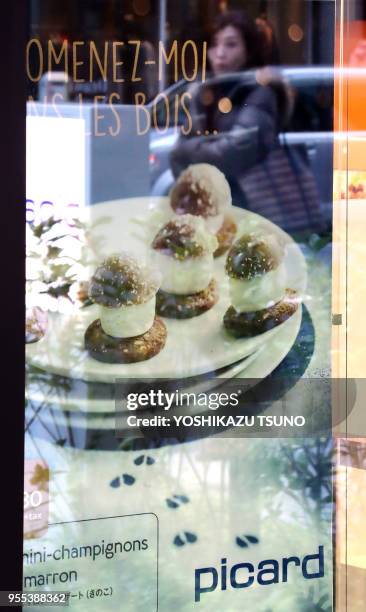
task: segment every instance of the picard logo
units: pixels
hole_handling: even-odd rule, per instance
[[[255,583],[262,586],[275,584],[280,582],[284,583],[288,582],[289,568],[293,571],[301,572],[304,580],[324,578],[324,546],[319,546],[318,553],[306,555],[302,560],[299,557],[293,556],[285,558],[279,561],[274,559],[267,559],[260,562],[256,568],[252,563],[248,562],[239,563],[234,565],[229,569],[226,558],[221,559],[221,564],[219,569],[212,567],[206,567],[195,569],[195,602],[200,602],[202,596],[217,590],[225,591],[229,589],[247,589]]]

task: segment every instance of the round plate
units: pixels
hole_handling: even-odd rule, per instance
[[[71,380],[61,379],[57,385],[53,376],[44,372],[29,373],[26,388],[27,396],[31,401],[55,408],[75,413],[83,414],[85,419],[88,414],[88,419],[100,416],[98,423],[105,422],[106,416],[115,419],[115,400],[114,385],[103,385],[104,391],[100,389],[94,389],[93,384],[77,380]],[[301,313],[300,309],[291,319],[286,326],[282,326],[274,337],[264,346],[260,347],[258,351],[246,358],[222,370],[216,372],[216,378],[231,378],[237,376],[241,378],[263,379],[269,375],[285,357],[293,345],[301,324]],[[210,378],[206,381],[210,385]]]
[[[64,376],[90,381],[110,383],[119,378],[183,378],[207,373],[232,364],[255,352],[277,334],[280,328],[286,330],[291,325],[291,319],[275,329],[250,339],[234,339],[227,334],[222,324],[223,315],[230,304],[227,278],[224,270],[225,256],[215,260],[215,274],[220,290],[219,302],[209,311],[189,320],[179,320],[164,319],[168,332],[166,345],[158,355],[146,361],[132,364],[106,364],[93,360],[84,349],[84,332],[88,325],[99,316],[97,305],[77,310],[71,314],[50,313],[47,332],[44,338],[37,343],[27,345],[27,360],[34,366]],[[147,247],[134,232],[136,217],[143,217],[154,207],[166,207],[167,198],[136,198],[128,200],[120,200],[92,206],[88,211],[92,225],[102,220],[91,235],[98,247],[98,255],[101,259],[112,253],[124,250],[148,256]],[[300,249],[286,233],[272,223],[257,215],[234,207],[233,212],[237,222],[243,221],[250,231],[259,228],[264,232],[275,233],[287,246],[285,261],[289,287],[303,294],[306,286],[306,264]]]

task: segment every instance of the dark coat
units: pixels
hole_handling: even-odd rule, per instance
[[[285,128],[291,115],[293,97],[291,91],[272,69],[267,68],[241,75],[230,75],[211,81],[192,90],[192,103],[190,109],[192,120],[192,130],[188,136],[181,135],[171,155],[171,166],[175,178],[190,164],[207,163],[214,165],[224,173],[230,185],[234,204],[261,214],[290,232],[314,231],[321,232],[325,227],[314,177],[309,166],[304,147],[293,148],[280,146],[278,136]],[[232,107],[229,113],[220,112],[219,101],[223,98],[229,98]]]
[[[188,165],[198,163],[209,163],[220,169],[225,175],[231,186],[234,202],[245,205],[245,198],[240,187],[240,183],[247,170],[262,160],[272,148],[278,145],[278,134],[288,118],[291,106],[291,97],[287,88],[277,74],[266,69],[260,71],[228,76],[211,80],[200,86],[196,85],[191,89],[192,99],[190,109],[192,120],[192,129],[187,137],[181,134],[170,158],[173,175],[177,177]],[[228,113],[220,112],[218,104],[221,98],[229,98],[233,109]],[[261,74],[265,75],[265,84],[260,85],[256,79]]]

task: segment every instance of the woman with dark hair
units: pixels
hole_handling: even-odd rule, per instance
[[[195,85],[191,88],[192,101],[190,111],[192,118],[192,129],[188,136],[181,136],[171,156],[171,165],[175,177],[189,164],[206,162],[214,165],[224,172],[230,182],[237,203],[245,204],[245,199],[238,188],[238,178],[245,170],[261,160],[276,140],[281,125],[288,112],[289,102],[284,84],[263,68],[266,48],[263,35],[257,28],[255,23],[245,12],[226,12],[219,16],[213,25],[208,50],[208,56],[211,72],[207,84]],[[246,71],[251,69],[251,73],[246,77]],[[260,69],[257,73],[254,68]]]
[[[266,42],[261,30],[260,31],[255,22],[250,19],[246,13],[237,11],[232,11],[220,15],[215,21],[210,33],[210,42],[208,55],[212,71],[215,76],[225,73],[239,71],[251,68],[259,67],[265,65]]]
[[[319,224],[319,207],[314,182],[303,164],[294,167],[280,147],[278,136],[285,126],[290,116],[292,107],[292,95],[276,69],[265,67],[265,61],[268,56],[268,43],[262,29],[244,12],[233,11],[220,15],[213,25],[208,50],[208,57],[211,73],[206,83],[193,86],[190,91],[192,97],[190,111],[193,127],[187,137],[181,134],[171,155],[171,166],[175,178],[189,165],[199,163],[213,164],[224,173],[231,187],[234,204],[264,214],[287,229],[302,229]],[[309,220],[309,205],[315,218]]]

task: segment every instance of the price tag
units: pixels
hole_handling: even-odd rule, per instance
[[[39,459],[25,460],[24,483],[24,540],[37,538],[45,534],[48,528],[49,506],[49,470],[47,464],[43,461]]]

